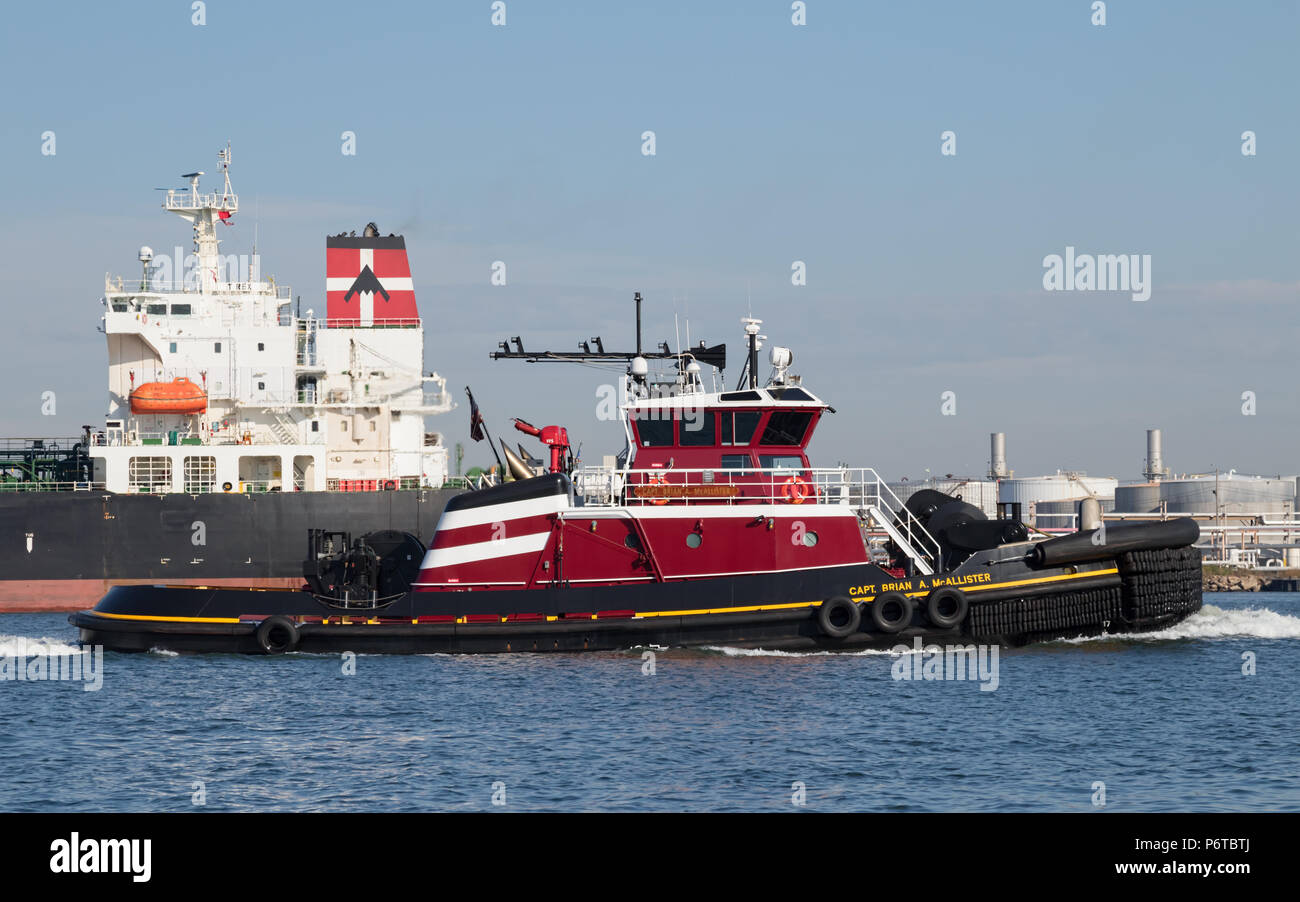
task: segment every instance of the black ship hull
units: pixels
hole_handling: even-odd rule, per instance
[[[91,605],[117,584],[139,583],[230,585],[294,589],[301,585],[306,530],[344,523],[359,531],[400,530],[428,540],[445,505],[459,490],[426,489],[367,492],[219,493],[209,494],[127,495],[102,492],[8,492],[0,494],[0,612],[78,610]]]
[[[165,650],[275,654],[283,652],[462,653],[558,652],[626,649],[641,646],[728,646],[788,650],[890,648],[915,642],[1017,645],[1048,639],[1160,629],[1186,618],[1201,607],[1201,553],[1187,546],[1124,551],[1105,558],[1050,566],[980,555],[952,572],[902,581],[871,565],[664,583],[576,588],[565,586],[520,591],[410,592],[376,610],[351,610],[307,592],[158,586],[114,588],[94,609],[70,616],[84,643],[121,651]],[[940,591],[961,596],[960,612],[927,606]],[[906,599],[893,623],[881,610],[886,597]]]

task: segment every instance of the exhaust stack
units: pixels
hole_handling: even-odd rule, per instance
[[[342,234],[326,238],[326,269],[327,325],[335,327],[411,326],[420,322],[404,238],[393,235],[382,237],[374,223],[369,223],[360,237]]]
[[[1005,433],[998,432],[991,434],[991,451],[989,475],[992,479],[1006,478],[1009,474],[1006,458],[1006,440]]]
[[[1147,451],[1146,468],[1144,475],[1148,482],[1156,481],[1166,474],[1162,457],[1162,439],[1161,430],[1157,428],[1147,429]]]

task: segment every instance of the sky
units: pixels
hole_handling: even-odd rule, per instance
[[[6,215],[0,218],[8,324],[0,335],[0,436],[73,436],[107,411],[107,348],[98,327],[104,273],[136,277],[138,247],[189,247],[185,222],[162,212],[157,187],[181,186],[180,173],[216,169],[216,152],[230,140],[241,211],[221,251],[249,253],[256,223],[262,266],[318,312],[324,309],[324,236],[375,223],[406,237],[426,335],[425,367],[447,377],[461,407],[427,424],[466,446],[466,466],[489,461],[488,447],[469,443],[464,385],[472,386],[491,428],[503,434],[510,417],[566,425],[590,462],[621,448],[621,429],[597,418],[598,387],[613,375],[581,367],[489,360],[498,341],[521,334],[527,347],[569,348],[597,334],[609,348],[633,345],[633,292],[644,294],[646,343],[683,338],[729,343],[728,386],[739,377],[742,316],[760,316],[770,342],[794,349],[794,371],[838,412],[824,420],[810,450],[814,463],[872,466],[889,479],[986,472],[989,432],[1007,432],[1009,465],[1021,476],[1071,469],[1129,479],[1141,474],[1148,426],[1164,429],[1165,463],[1177,472],[1299,473],[1300,229],[1300,2],[1107,2],[1102,26],[1090,2],[807,2],[804,26],[785,0],[629,3],[505,0],[506,24],[493,26],[491,0],[414,3],[207,3],[200,26],[188,1],[122,3],[23,4],[7,10],[0,57],[5,90],[0,149]],[[1150,256],[1150,299],[1134,302],[1131,291],[1045,290],[1045,257],[1075,253]],[[506,263],[507,285],[491,285],[493,261]],[[55,415],[42,415],[43,392],[55,391]],[[791,283],[795,260],[806,266],[806,285]],[[355,133],[355,155],[342,154],[344,131]]]

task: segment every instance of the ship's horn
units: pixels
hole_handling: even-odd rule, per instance
[[[503,438],[501,444],[510,473],[515,480],[523,480],[532,478],[536,475],[519,456],[510,450]]]

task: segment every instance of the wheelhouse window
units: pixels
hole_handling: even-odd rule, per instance
[[[751,461],[748,454],[723,454],[721,457],[721,470],[730,471],[730,475],[744,475],[750,469]]]
[[[768,389],[770,395],[775,399],[779,401],[813,401],[815,400],[811,395],[801,388],[797,387],[778,387]]]
[[[713,410],[696,409],[681,411],[679,428],[680,442],[681,446],[714,446],[716,437],[715,418]]]
[[[751,441],[761,416],[760,411],[724,411],[720,413],[721,423],[721,445],[747,445]]]
[[[166,315],[168,311],[167,304],[149,304],[146,308],[146,313],[149,315]]]
[[[759,444],[766,445],[800,445],[812,420],[812,413],[805,411],[776,411],[771,414]]]
[[[192,315],[192,304],[173,304],[171,307],[171,311],[172,315]]]
[[[803,460],[799,455],[760,455],[760,465],[763,470],[799,470],[805,468]]]
[[[654,411],[643,412],[643,417],[637,417],[634,421],[639,441],[642,447],[673,446],[673,421],[662,414],[666,412]]]

